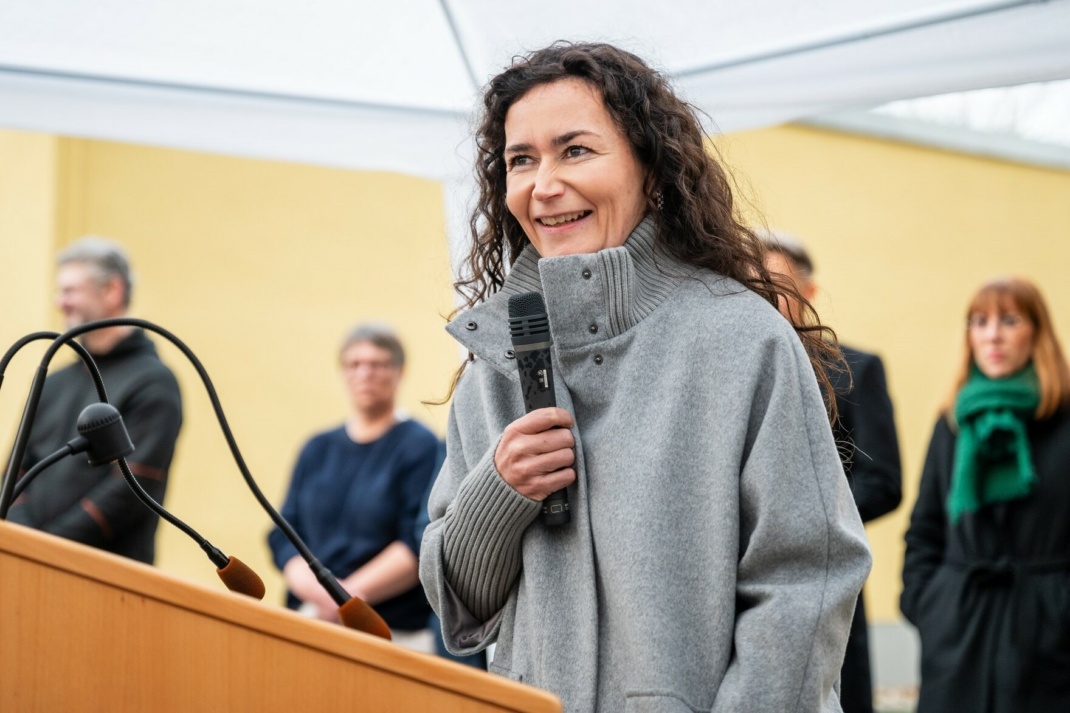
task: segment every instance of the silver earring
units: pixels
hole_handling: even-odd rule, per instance
[[[659,190],[655,192],[654,197],[655,204],[657,211],[662,212],[664,205],[664,200],[663,191]]]

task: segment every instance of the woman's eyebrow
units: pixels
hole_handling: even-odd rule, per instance
[[[598,136],[596,132],[584,129],[579,129],[564,133],[552,139],[551,144],[556,147],[567,144],[576,138],[583,135],[587,135]],[[505,148],[504,154],[522,153],[532,150],[533,146],[529,143],[516,143]]]
[[[552,139],[552,145],[557,146],[567,144],[579,136],[584,135],[597,135],[595,132],[583,129],[568,132]]]

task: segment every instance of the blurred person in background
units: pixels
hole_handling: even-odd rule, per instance
[[[877,355],[851,348],[840,343],[849,371],[833,371],[830,376],[838,414],[833,430],[855,503],[863,522],[870,522],[895,510],[901,502],[901,464],[893,407],[888,391],[882,361]],[[844,713],[873,713],[873,688],[867,627],[863,597],[860,593],[851,627],[841,678],[841,702]],[[759,232],[766,250],[765,264],[770,273],[782,275],[810,302],[817,296],[818,286],[814,279],[814,263],[801,241],[785,232]],[[782,299],[779,309],[789,318],[801,316],[798,303]]]
[[[1070,372],[1042,295],[1034,284],[1024,278],[1004,278],[984,284],[971,299],[966,310],[964,355],[952,390],[933,432],[906,538],[901,610],[917,628],[921,639],[921,681],[917,713],[964,711],[975,713],[1046,713],[1070,710]]]
[[[313,436],[300,451],[281,513],[313,552],[349,593],[371,604],[389,626],[396,643],[427,652],[434,651],[433,637],[427,627],[430,608],[418,579],[415,525],[437,462],[439,441],[424,425],[396,413],[396,400],[406,358],[401,342],[390,328],[379,324],[361,324],[347,334],[339,352],[342,380],[351,409],[343,424]],[[322,620],[337,621],[338,608],[291,543],[276,526],[268,535],[269,546],[288,587],[287,606]]]
[[[7,520],[150,564],[155,560],[155,536],[159,516],[140,502],[124,480],[117,464],[104,467],[89,466],[84,455],[64,458],[41,473],[13,503]],[[125,326],[115,326],[87,332],[78,338],[96,362],[105,385],[109,402],[119,410],[136,450],[126,460],[141,486],[159,503],[164,499],[172,458],[182,422],[182,403],[178,384],[172,372],[160,360],[154,346],[141,329]],[[68,329],[96,320],[127,316],[132,296],[133,278],[126,252],[117,242],[88,235],[72,243],[57,256],[56,301]],[[23,462],[23,472],[77,436],[76,422],[84,407],[99,400],[92,378],[80,359],[47,377]]]

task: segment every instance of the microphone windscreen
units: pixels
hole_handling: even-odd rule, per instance
[[[263,599],[266,590],[263,581],[253,570],[235,557],[230,556],[227,565],[222,568],[217,569],[217,574],[229,590],[252,597],[259,600]]]
[[[111,403],[97,402],[84,407],[77,420],[77,432],[88,441],[87,455],[90,466],[106,465],[132,453],[135,449],[119,411]]]
[[[383,619],[364,601],[358,597],[353,597],[339,608],[339,618],[346,627],[374,635],[387,640],[392,640],[390,629]]]

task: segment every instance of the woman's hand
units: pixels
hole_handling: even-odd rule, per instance
[[[575,480],[574,461],[574,439],[570,429],[573,424],[572,416],[568,411],[555,407],[536,409],[506,426],[494,456],[494,464],[503,479],[517,492],[532,500],[541,501],[552,493],[569,485]]]

